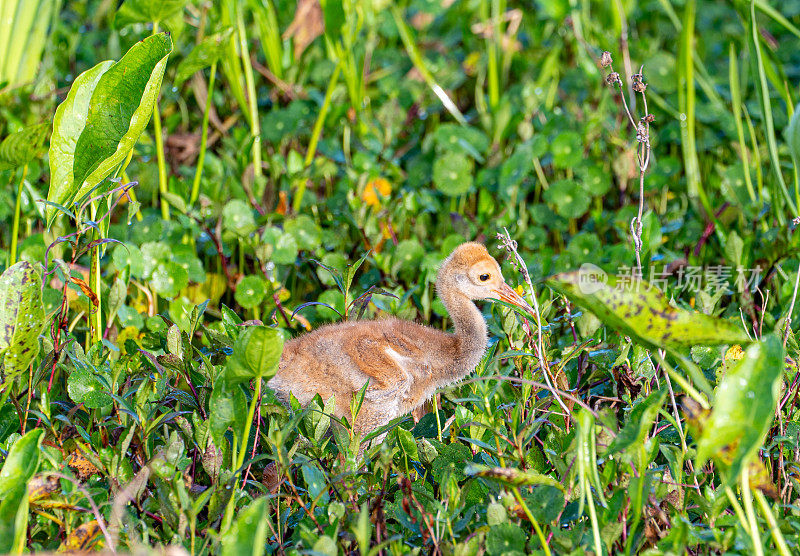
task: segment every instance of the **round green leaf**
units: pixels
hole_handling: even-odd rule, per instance
[[[188,273],[183,267],[176,263],[172,262],[160,263],[153,273],[151,280],[152,287],[160,295],[167,298],[172,298],[178,295],[180,291],[188,285]]]
[[[141,254],[143,263],[142,272],[142,277],[146,279],[150,278],[157,267],[161,263],[169,260],[171,253],[169,246],[162,242],[148,242],[141,245]]]
[[[466,476],[464,472],[465,465],[472,460],[472,453],[466,445],[459,443],[453,443],[445,446],[439,453],[432,463],[432,476],[437,482],[441,483],[443,478],[446,473],[450,473],[458,481],[463,480]]]
[[[583,155],[581,145],[581,137],[577,132],[567,131],[558,134],[554,139],[551,147],[553,155],[553,165],[558,168],[563,169],[576,166],[581,162]]]
[[[301,215],[284,223],[284,231],[294,237],[299,248],[303,250],[314,250],[320,246],[322,237],[322,232],[320,227],[316,224],[312,218],[306,215]]]
[[[468,192],[472,186],[473,182],[473,173],[474,162],[464,154],[459,152],[449,151],[436,159],[433,166],[433,182],[436,188],[443,193],[450,196],[455,196],[462,195]]]
[[[259,305],[263,300],[266,294],[266,288],[263,279],[254,275],[244,276],[238,284],[236,288],[235,295],[236,302],[245,309],[250,309]]]
[[[83,403],[87,409],[95,409],[105,407],[112,403],[112,399],[100,380],[89,370],[82,368],[77,368],[70,373],[67,382],[67,388],[70,398],[77,404]]]
[[[525,548],[527,537],[525,533],[518,525],[511,523],[500,523],[491,527],[486,539],[486,548],[488,556],[495,556],[515,554],[525,554]]]
[[[609,173],[599,166],[588,166],[580,170],[580,184],[584,190],[594,197],[604,196],[611,189],[611,181]]]
[[[197,256],[193,247],[189,245],[177,245],[173,250],[171,260],[182,267],[186,270],[190,281],[200,283],[205,282],[206,276],[202,263]]]
[[[258,247],[258,254],[262,259],[269,260],[276,264],[294,264],[299,252],[297,241],[293,235],[284,232],[276,227],[267,227],[262,234],[261,243]]]
[[[565,179],[551,183],[550,188],[544,192],[544,199],[551,205],[555,207],[555,211],[561,216],[565,218],[578,218],[586,212],[590,204],[590,198],[575,181]]]
[[[252,210],[247,203],[240,199],[233,199],[227,203],[223,210],[223,226],[226,231],[230,231],[240,236],[246,236],[255,230],[257,226],[254,218]]]
[[[116,246],[112,254],[112,259],[115,267],[120,270],[124,269],[126,266],[130,266],[130,274],[137,278],[142,278],[144,271],[144,257],[138,246],[129,243]],[[155,263],[152,267],[155,268]]]

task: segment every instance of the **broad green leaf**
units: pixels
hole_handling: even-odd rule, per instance
[[[8,136],[0,144],[0,170],[4,170],[16,168],[23,166],[31,161],[35,157],[45,138],[49,129],[49,122],[26,127]]]
[[[51,182],[47,200],[69,208],[75,200],[81,198],[111,173],[135,145],[148,122],[158,95],[168,55],[173,50],[170,36],[163,33],[151,36],[137,43],[117,62],[103,62],[80,76],[73,85],[67,99],[56,111],[50,150]],[[49,226],[55,217],[55,208],[48,205],[46,216]]]
[[[11,447],[0,472],[0,531],[0,553],[21,553],[27,539],[28,509],[28,501],[27,484],[39,468],[42,441],[44,436],[44,429],[34,429],[16,440]]]
[[[652,426],[654,420],[665,400],[667,392],[666,388],[652,392],[646,399],[637,404],[629,414],[626,424],[616,437],[609,447],[609,452],[613,454],[621,452],[644,442],[647,433]]]
[[[341,30],[342,26],[345,22],[346,18],[345,12],[342,0],[320,0],[320,4],[322,8],[324,17],[324,33],[331,41],[335,41],[341,39]]]
[[[22,261],[7,269],[0,277],[0,353],[3,357],[5,373],[13,375],[26,369],[38,352],[39,348],[38,337],[45,323],[45,315],[42,300],[42,279],[30,263]]]
[[[417,446],[413,434],[409,431],[400,427],[396,427],[394,430],[395,439],[403,454],[409,461],[419,459]]]
[[[578,270],[552,276],[545,283],[568,298],[577,305],[592,312],[606,324],[652,348],[670,348],[686,350],[695,345],[749,343],[748,335],[735,323],[671,306],[661,292],[645,281],[631,280],[605,274],[600,268],[587,265]]]
[[[563,485],[553,478],[534,471],[525,471],[515,468],[493,467],[480,464],[470,464],[465,469],[465,475],[485,478],[513,486],[545,485],[563,489]]]
[[[238,386],[234,386],[231,390],[227,387],[225,377],[221,375],[217,379],[214,385],[209,401],[209,428],[215,445],[218,447],[224,446],[227,441],[224,436],[229,426],[235,425],[237,408],[247,405],[244,399],[244,394]]]
[[[309,464],[304,464],[301,468],[302,473],[311,499],[320,502],[327,503],[329,500],[328,485],[325,476],[321,470],[314,466]]]
[[[73,190],[75,153],[78,140],[85,127],[92,95],[101,77],[115,62],[105,61],[82,73],[75,79],[65,100],[60,104],[55,113],[49,151],[50,173],[50,184],[47,200],[62,205],[71,204],[78,192]],[[52,219],[55,215],[55,207],[48,205],[46,211],[48,224],[52,223]]]
[[[26,483],[20,483],[13,486],[5,495],[0,502],[0,554],[21,554],[26,540],[29,515],[29,505]]]
[[[10,402],[0,407],[0,443],[5,441],[11,434],[19,432],[20,426],[19,417],[15,408]]]
[[[734,482],[744,466],[748,465],[756,455],[772,423],[779,396],[784,369],[784,350],[780,340],[775,334],[768,334],[760,341],[751,345],[745,352],[744,357],[724,375],[716,391],[715,401],[708,419],[703,425],[698,444],[697,461],[699,469],[709,458],[713,457],[726,468],[728,482]]]
[[[263,556],[266,547],[267,519],[271,519],[267,516],[268,498],[262,496],[253,501],[244,509],[238,512],[238,516],[231,529],[223,536],[221,552],[222,556]]]
[[[261,325],[247,327],[242,331],[234,344],[233,353],[228,360],[225,373],[229,384],[247,381],[256,378],[270,379],[277,371],[284,344],[284,333],[279,329]]]
[[[201,42],[194,47],[187,57],[182,60],[178,66],[174,85],[178,87],[195,73],[210,66],[218,61],[225,52],[232,33],[233,28],[229,27],[223,31],[204,38]]]
[[[44,429],[34,429],[16,440],[11,447],[0,472],[0,499],[5,498],[18,483],[27,484],[28,480],[34,475],[38,467],[41,445],[44,434]]]
[[[188,0],[126,0],[119,9],[116,14],[114,21],[114,25],[118,29],[132,23],[155,23],[164,21],[183,9]]]

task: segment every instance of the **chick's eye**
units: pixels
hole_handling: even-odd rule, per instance
[[[479,280],[483,282],[488,281],[490,277],[490,274],[482,274],[479,276]]]

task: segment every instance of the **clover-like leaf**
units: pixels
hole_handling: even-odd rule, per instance
[[[433,182],[436,188],[447,196],[456,196],[465,194],[470,190],[473,184],[473,173],[474,161],[461,152],[449,151],[436,158],[433,167]]]
[[[544,198],[551,205],[555,207],[556,213],[565,218],[579,218],[587,211],[590,205],[591,197],[573,180],[567,179],[563,179],[551,183],[549,188],[544,193]]]
[[[253,275],[244,276],[237,285],[235,295],[236,302],[246,309],[251,309],[259,305],[263,300],[266,294],[266,289],[263,278]]]

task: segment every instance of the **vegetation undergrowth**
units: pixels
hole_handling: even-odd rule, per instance
[[[203,554],[755,554],[800,552],[799,288],[800,158],[800,1],[635,0],[610,2],[535,0],[520,6],[503,0],[437,1],[193,0],[3,0],[0,11],[0,340],[0,553],[90,550]],[[363,437],[351,429],[368,386],[352,399],[350,419],[332,418],[333,399],[283,406],[269,388],[286,339],[332,321],[395,316],[449,329],[450,320],[434,289],[437,267],[455,246],[467,240],[484,241],[534,313],[497,302],[483,305],[491,339],[485,358],[467,379],[438,393],[417,423],[409,414]]]

